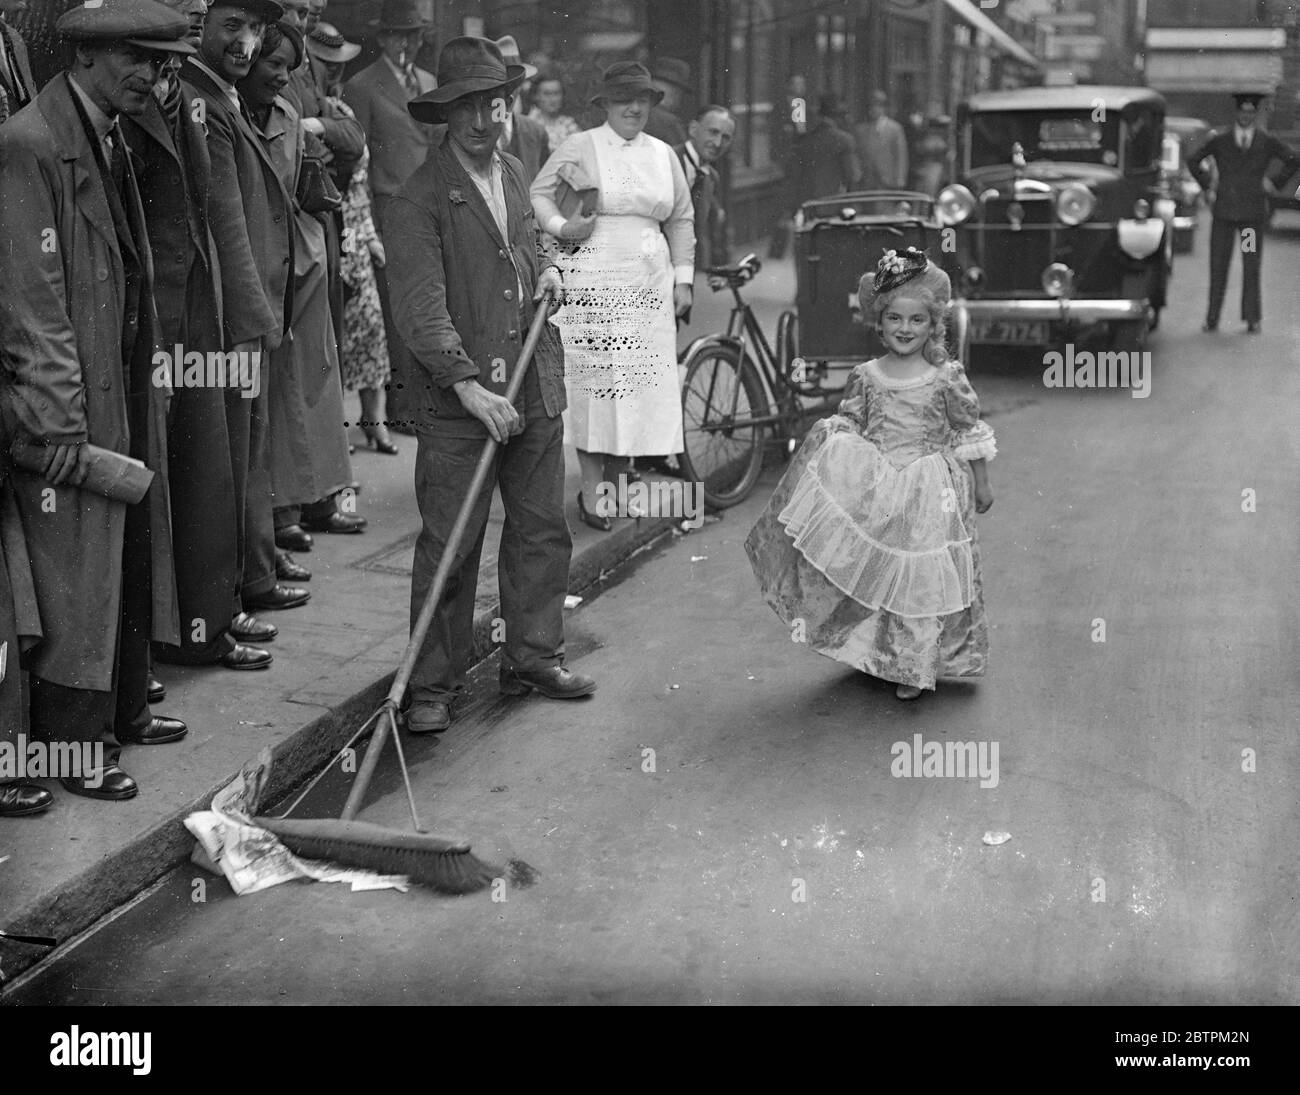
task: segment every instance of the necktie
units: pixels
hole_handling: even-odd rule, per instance
[[[1240,134],[1238,143],[1241,150],[1245,151],[1249,150],[1251,142],[1251,133],[1247,130],[1243,130]]]
[[[404,71],[404,83],[408,99],[413,99],[417,97],[421,94],[420,85],[413,66],[408,66]]]
[[[114,185],[120,198],[125,202],[125,176],[126,168],[124,142],[119,125],[116,120],[105,139],[109,152],[108,156],[110,173]]]

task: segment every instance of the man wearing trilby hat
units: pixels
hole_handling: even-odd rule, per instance
[[[1217,131],[1188,156],[1188,167],[1204,190],[1213,215],[1211,235],[1209,299],[1203,331],[1217,331],[1233,251],[1238,248],[1242,254],[1242,317],[1249,333],[1258,333],[1262,314],[1260,274],[1264,229],[1267,219],[1267,195],[1274,183],[1268,167],[1276,159],[1284,165],[1275,178],[1284,180],[1300,168],[1300,157],[1270,134],[1258,129],[1256,121],[1263,92],[1236,93],[1236,119],[1233,127]],[[1219,181],[1216,190],[1211,173],[1203,161],[1213,157]]]
[[[487,435],[502,443],[492,470],[507,512],[498,563],[505,636],[500,685],[508,695],[536,690],[551,698],[570,698],[594,693],[595,682],[563,667],[563,606],[572,542],[563,511],[564,476],[561,413],[565,405],[562,344],[550,324],[545,324],[516,406],[502,396],[543,290],[554,291],[553,308],[563,296],[559,270],[542,265],[530,198],[519,160],[496,147],[514,93],[526,75],[522,66],[506,64],[493,41],[465,36],[447,43],[438,60],[438,86],[407,106],[417,121],[447,124],[447,135],[384,212],[389,281],[396,324],[418,367],[416,496],[424,519],[413,566],[412,619],[417,617]],[[469,649],[480,555],[491,498],[481,494],[442,602],[411,679],[410,731],[436,732],[450,725],[450,704],[462,686]]]
[[[499,144],[500,149],[508,152],[519,159],[524,169],[526,184],[530,185],[552,152],[545,126],[524,114],[520,100],[522,96],[516,95],[515,105],[505,120]],[[518,44],[513,36],[507,35],[495,40],[506,64],[523,67],[526,81],[530,81],[538,75],[538,67],[521,61]]]
[[[45,445],[44,470],[12,470],[16,506],[30,559],[44,639],[29,652],[32,733],[52,742],[85,743],[98,755],[91,770],[59,775],[66,790],[91,797],[123,800],[137,794],[137,784],[118,764],[122,743],[159,744],[183,737],[185,723],[152,716],[147,702],[150,639],[176,643],[178,634],[166,464],[167,385],[152,382],[156,316],[152,296],[152,267],[139,190],[118,117],[142,113],[168,56],[194,53],[186,41],[187,17],[151,0],[106,0],[73,8],[58,19],[57,30],[75,46],[71,65],[0,129],[0,285],[0,342],[6,349],[0,376],[0,435]],[[92,458],[90,446],[140,460],[155,474],[143,499],[133,505],[81,488]]]

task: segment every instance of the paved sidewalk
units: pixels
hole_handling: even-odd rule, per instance
[[[261,615],[281,630],[269,647],[276,659],[270,670],[252,673],[159,666],[169,694],[154,712],[184,719],[191,727],[187,739],[174,745],[125,748],[122,765],[140,782],[141,795],[126,803],[105,803],[72,796],[48,780],[57,802],[45,816],[0,821],[0,928],[66,940],[141,891],[189,853],[194,841],[180,823],[185,815],[204,806],[245,761],[269,744],[276,752],[276,787],[285,792],[328,758],[381,702],[408,637],[410,570],[419,521],[412,485],[416,438],[394,435],[401,453],[388,457],[366,449],[359,430],[354,429],[353,475],[362,486],[357,509],[370,523],[362,536],[316,536],[315,550],[296,558],[313,571],[311,603],[298,609]],[[650,541],[672,532],[671,519],[620,520],[610,535],[588,528],[578,519],[575,500],[579,483],[575,454],[567,452],[566,510],[575,543],[569,590],[580,594]],[[499,497],[494,503],[482,564],[476,619],[476,654],[490,653],[491,620],[497,612],[496,559],[502,516]],[[767,329],[774,330],[776,315],[793,300],[793,269],[788,259],[765,267],[746,294]],[[699,278],[692,327],[681,333],[680,344],[725,326],[731,296],[711,293]],[[40,949],[0,940],[0,974],[9,979],[43,955]],[[348,414],[359,414],[354,395],[344,403]]]

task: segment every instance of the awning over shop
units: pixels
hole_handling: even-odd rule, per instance
[[[989,37],[999,49],[1023,63],[1036,69],[1042,69],[1042,63],[973,3],[973,0],[944,0],[951,10],[971,26]]]
[[[1149,28],[1146,35],[1146,83],[1160,91],[1274,91],[1283,80],[1283,54],[1287,33],[1281,28]]]

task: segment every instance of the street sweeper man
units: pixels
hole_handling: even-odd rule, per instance
[[[462,36],[447,43],[439,58],[436,88],[408,102],[408,110],[418,122],[447,125],[446,137],[384,210],[390,288],[397,329],[418,365],[415,425],[418,436],[416,489],[423,525],[416,547],[412,585],[412,626],[419,613],[487,437],[499,442],[486,488],[476,500],[466,535],[454,549],[454,566],[411,678],[407,727],[412,732],[439,732],[451,724],[451,705],[462,690],[469,656],[478,571],[493,482],[500,488],[506,515],[499,555],[499,580],[505,639],[500,676],[502,692],[568,699],[592,695],[596,682],[564,667],[563,614],[572,544],[564,513],[564,468],[561,413],[565,407],[562,343],[547,322],[515,403],[503,397],[543,292],[551,291],[551,311],[564,302],[561,273],[540,254],[528,189],[519,159],[499,149],[499,138],[525,70],[521,65],[507,65],[492,40]]]

